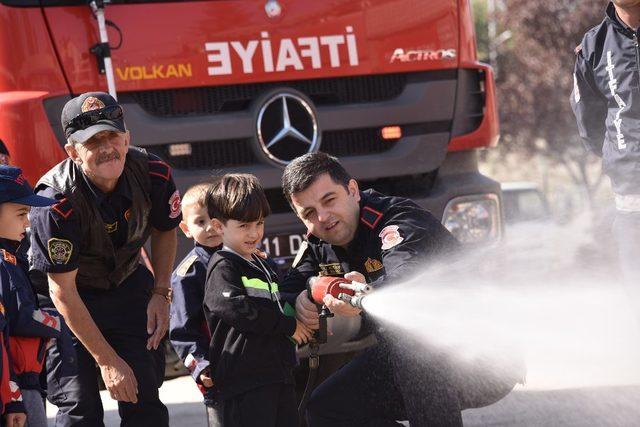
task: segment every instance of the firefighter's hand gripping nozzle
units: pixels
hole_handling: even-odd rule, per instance
[[[309,281],[309,295],[311,300],[319,306],[321,306],[320,316],[325,318],[333,316],[324,304],[324,296],[330,295],[348,303],[357,308],[362,309],[362,301],[365,295],[371,291],[371,287],[366,284],[348,280],[343,278],[331,277],[316,277]]]

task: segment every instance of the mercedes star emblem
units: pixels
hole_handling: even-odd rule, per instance
[[[266,4],[265,5],[265,11],[268,17],[271,18],[275,18],[280,16],[282,12],[282,8],[280,4],[279,4],[277,0],[268,0]]]
[[[257,139],[262,150],[270,160],[280,165],[286,165],[295,158],[304,154],[317,151],[320,143],[319,136],[318,124],[315,112],[310,103],[302,94],[298,95],[291,92],[279,92],[267,98],[260,108],[257,119]]]

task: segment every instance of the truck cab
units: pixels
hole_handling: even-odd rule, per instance
[[[314,2],[287,0],[215,0],[203,1],[113,0],[104,4],[115,83],[133,144],[160,156],[171,166],[173,177],[180,190],[227,172],[255,173],[265,187],[273,213],[267,221],[263,247],[285,270],[296,254],[307,233],[284,199],[280,184],[283,167],[296,156],[318,150],[337,156],[363,189],[371,188],[386,194],[409,197],[433,213],[461,242],[475,247],[489,244],[501,238],[503,228],[499,184],[478,172],[477,150],[496,145],[499,135],[495,89],[491,67],[478,62],[470,6],[468,0],[331,0]],[[98,48],[100,42],[97,22],[86,0],[0,0],[0,135],[14,164],[21,166],[32,183],[65,156],[60,114],[63,105],[72,97],[87,91],[108,90]],[[325,353],[340,353],[364,348],[370,342],[359,337],[360,318],[334,319],[332,341],[321,349]],[[182,238],[178,258],[185,254],[191,243]]]

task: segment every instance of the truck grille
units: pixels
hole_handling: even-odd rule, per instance
[[[169,145],[152,146],[144,147],[148,150],[166,160],[173,168],[182,169],[201,169],[222,168],[255,164],[260,162],[251,147],[252,141],[248,139],[234,139],[230,140],[220,140],[191,143],[192,150],[190,155],[176,156],[169,156]],[[322,136],[321,151],[335,156],[342,157],[381,153],[391,149],[397,141],[387,141],[382,139],[378,128],[366,128],[335,131],[325,131]]]
[[[225,112],[244,111],[249,107],[250,103],[268,90],[279,87],[288,87],[296,89],[309,96],[316,105],[333,105],[378,102],[395,98],[403,91],[407,82],[408,74],[389,74],[291,81],[193,88],[128,92],[125,96],[130,97],[148,113],[159,117],[176,117],[192,115],[207,115]]]

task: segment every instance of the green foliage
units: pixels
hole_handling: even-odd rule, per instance
[[[472,0],[471,2],[474,24],[477,42],[478,58],[485,63],[488,59],[489,45],[487,19],[487,0]]]
[[[498,26],[512,32],[510,43],[503,45],[498,57],[499,77],[497,84],[503,143],[503,148],[523,150],[533,153],[544,151],[551,155],[562,156],[569,150],[583,150],[578,141],[576,123],[568,101],[573,85],[572,73],[575,61],[575,49],[579,44],[585,32],[602,21],[607,2],[603,0],[593,1],[564,0],[542,1],[520,0],[506,0],[504,10],[498,12]]]

